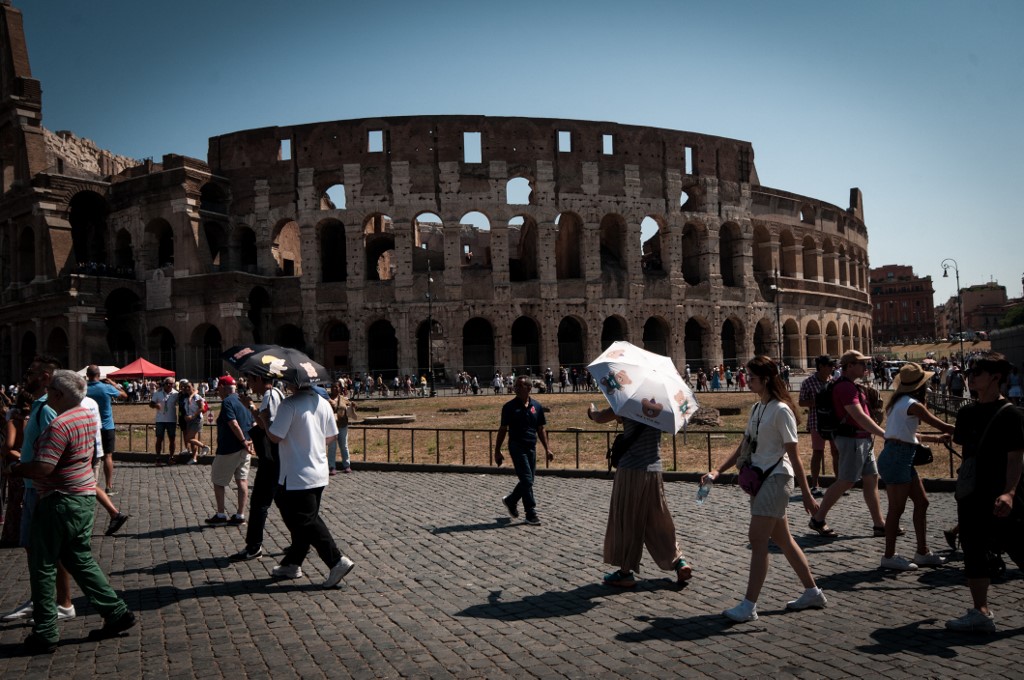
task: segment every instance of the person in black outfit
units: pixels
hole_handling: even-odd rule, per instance
[[[973,360],[967,371],[970,390],[977,393],[977,401],[964,407],[958,412],[953,440],[963,447],[963,463],[958,473],[956,498],[961,544],[964,555],[965,572],[974,605],[964,616],[945,622],[949,630],[992,633],[996,631],[994,616],[989,608],[987,596],[990,580],[988,554],[1006,552],[1019,567],[1024,567],[1024,500],[1019,493],[1024,455],[1024,415],[1001,395],[1000,388],[1011,371],[1011,365],[1002,354],[986,351]]]
[[[539,525],[540,521],[536,511],[536,503],[533,492],[533,484],[536,466],[536,443],[539,439],[545,450],[547,461],[551,461],[555,458],[550,450],[545,426],[546,421],[542,405],[530,397],[531,385],[528,377],[520,376],[515,383],[515,397],[502,407],[500,427],[497,433],[494,454],[495,465],[501,466],[504,458],[500,450],[508,433],[509,439],[508,451],[519,481],[512,493],[501,499],[512,519],[518,517],[518,502],[522,500],[528,524]]]

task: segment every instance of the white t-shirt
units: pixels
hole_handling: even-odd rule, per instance
[[[179,392],[173,389],[169,394],[162,388],[153,392],[151,402],[158,405],[156,413],[155,422],[162,423],[177,423],[177,403]]]
[[[908,411],[911,406],[919,402],[911,397],[900,397],[888,414],[885,427],[885,439],[897,439],[904,442],[915,444],[919,443],[916,434],[920,421],[918,417],[909,415]]]
[[[269,431],[276,437],[281,438],[279,445],[279,457],[280,465],[279,484],[287,490],[298,490],[319,488],[327,485],[329,476],[326,452],[326,438],[339,435],[333,410],[328,401],[311,390],[303,389],[283,400],[279,406]]]
[[[97,459],[104,457],[105,453],[103,448],[101,431],[102,423],[98,403],[86,395],[81,402],[80,406],[90,411],[94,416],[96,432],[95,437],[95,455]]]
[[[781,474],[794,475],[793,468],[783,445],[799,442],[795,415],[786,404],[774,399],[767,404],[758,401],[752,408],[746,431],[752,434],[757,443],[757,448],[752,457],[752,465],[766,471],[782,457],[782,462],[773,469],[772,474]]]

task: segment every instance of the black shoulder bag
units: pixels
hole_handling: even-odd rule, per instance
[[[649,427],[645,424],[641,423],[637,423],[631,434],[627,436],[625,432],[620,433],[616,435],[611,446],[606,454],[609,472],[613,468],[617,468],[622,456],[632,445],[640,435],[644,431]]]

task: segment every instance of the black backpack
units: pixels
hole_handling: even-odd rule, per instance
[[[835,409],[833,397],[833,391],[837,381],[830,381],[825,388],[815,395],[816,428],[822,439],[832,441],[837,435],[850,436],[851,426],[842,423],[842,416]]]

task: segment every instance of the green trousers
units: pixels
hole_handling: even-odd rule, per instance
[[[33,604],[34,632],[48,641],[58,641],[56,590],[56,574],[58,561],[65,567],[95,609],[107,620],[117,619],[128,611],[127,605],[114,591],[91,553],[91,539],[96,501],[95,496],[74,496],[54,493],[38,500],[30,527],[30,554],[29,559],[31,591]]]

